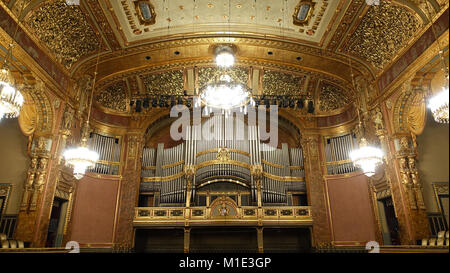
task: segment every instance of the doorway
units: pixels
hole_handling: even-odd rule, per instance
[[[381,213],[382,217],[384,212],[384,216],[385,222],[387,226],[387,231],[388,233],[385,239],[385,244],[396,245],[400,245],[399,228],[398,221],[396,217],[395,212],[393,201],[391,196],[378,200],[381,204],[383,209],[382,209]]]
[[[60,198],[55,198],[52,207],[46,243],[46,247],[61,247],[64,234],[64,230],[66,214],[67,211],[68,201]]]

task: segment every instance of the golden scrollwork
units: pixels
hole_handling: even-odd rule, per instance
[[[198,87],[201,88],[210,82],[218,72],[218,68],[216,67],[200,67],[198,70]],[[241,67],[237,66],[238,67],[234,67],[231,69],[230,77],[234,80],[241,83],[248,84],[247,83],[249,79],[249,69],[245,67]]]
[[[97,103],[98,103],[104,107],[111,109],[116,111],[123,112],[127,111],[127,92],[128,92],[125,81],[121,81],[113,84],[103,89],[97,94],[96,99]]]
[[[168,71],[164,73],[144,75],[140,76],[143,82],[146,89],[147,94],[152,95],[182,95],[184,88],[184,81],[183,74],[182,70],[175,70],[171,71]]]
[[[69,6],[62,0],[56,1],[49,1],[41,6],[27,19],[26,23],[32,31],[46,46],[55,56],[58,62],[62,64],[69,70],[72,65],[83,57],[95,52],[99,46],[99,41],[93,29],[87,21],[85,16],[79,6],[73,5]]]
[[[265,70],[263,78],[263,93],[267,95],[296,95],[300,94],[303,90],[305,81],[305,76],[301,76],[297,75],[289,74],[277,71]]]
[[[348,51],[367,60],[375,67],[379,69],[383,68],[386,64],[390,62],[398,51],[414,36],[421,26],[421,22],[411,11],[404,7],[394,4],[389,1],[381,1],[380,6],[371,6],[363,18],[355,32],[351,36],[348,42]]]
[[[322,83],[319,97],[320,97],[320,111],[326,112],[336,110],[340,108],[344,107],[350,103],[351,101],[349,97],[343,89],[335,85],[324,82]]]
[[[227,162],[230,160],[230,153],[229,149],[225,148],[219,148],[218,152],[217,153],[217,160],[220,162],[226,163]]]

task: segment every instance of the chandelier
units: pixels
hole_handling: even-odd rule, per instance
[[[357,100],[358,104],[357,111],[359,123],[358,127],[358,131],[362,134],[359,145],[359,149],[351,151],[349,155],[355,167],[362,169],[363,173],[368,177],[370,177],[374,175],[377,167],[383,163],[383,153],[381,149],[376,147],[369,146],[367,139],[364,137],[365,133],[365,128],[362,123],[360,115],[361,103],[361,98]],[[352,83],[355,90],[358,90],[355,88],[354,73],[353,75],[352,64],[349,57],[349,64],[351,73]]]
[[[99,158],[99,154],[95,152],[90,150],[86,146],[82,146],[75,148],[66,150],[64,154],[65,161],[67,165],[73,168],[74,177],[79,180],[84,176],[86,169],[94,167]]]
[[[99,154],[97,152],[89,150],[88,146],[89,124],[90,117],[92,105],[92,100],[94,92],[95,84],[97,75],[98,67],[100,52],[100,48],[99,46],[96,65],[89,104],[88,113],[85,126],[83,127],[82,132],[81,143],[80,147],[68,149],[64,152],[65,165],[73,168],[74,177],[79,180],[84,177],[87,168],[88,169],[94,167],[99,158]]]
[[[437,94],[430,99],[428,103],[428,107],[431,111],[434,118],[436,122],[449,124],[449,76],[448,65],[446,65],[442,47],[440,41],[433,23],[432,23],[431,27],[434,37],[437,42],[439,49],[439,56],[441,65],[444,72],[444,76],[445,86],[442,91]],[[430,21],[433,22],[433,16],[431,10],[430,3],[427,1],[425,1],[425,6]]]
[[[24,99],[21,93],[14,87],[10,71],[7,67],[0,69],[0,121],[3,117],[10,118],[15,118],[19,116],[21,107],[23,106]]]
[[[430,109],[436,122],[440,123],[444,123],[448,124],[449,122],[449,89],[450,88],[446,87],[439,93],[430,99],[429,102],[428,106]]]
[[[10,118],[15,118],[19,116],[24,100],[23,96],[20,92],[15,86],[14,81],[9,68],[8,63],[8,59],[13,59],[13,52],[14,42],[16,39],[17,32],[19,27],[19,23],[17,23],[14,35],[13,35],[11,43],[9,46],[6,56],[0,70],[0,121],[3,117]],[[23,2],[20,9],[18,19],[22,15],[24,8],[26,2]]]
[[[359,149],[355,150],[350,153],[350,157],[353,162],[355,166],[363,170],[364,174],[369,177],[373,176],[375,173],[376,167],[382,164],[383,157],[383,153],[380,149],[375,147],[369,146],[367,140],[363,137],[361,139]]]
[[[202,104],[205,105],[205,110],[206,114],[213,109],[220,109],[224,112],[229,113],[232,109],[239,108],[246,113],[247,111],[247,106],[250,104],[254,106],[255,102],[252,98],[251,93],[247,86],[233,79],[233,78],[237,78],[234,74],[233,70],[229,69],[234,65],[235,59],[233,49],[229,46],[218,46],[216,49],[216,55],[215,60],[219,69],[214,76],[212,80],[200,89],[199,98],[196,103],[195,107],[200,107]]]

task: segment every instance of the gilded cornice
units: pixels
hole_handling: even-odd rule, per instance
[[[192,59],[207,58],[213,58],[207,49],[212,44],[229,43],[237,44],[242,54],[237,56],[241,58],[249,57],[245,54],[255,54],[255,50],[259,50],[263,55],[257,56],[261,59],[273,62],[277,62],[286,66],[315,66],[327,63],[330,68],[340,66],[340,68],[330,69],[324,66],[321,70],[326,73],[333,74],[342,73],[342,78],[349,74],[348,61],[348,57],[344,55],[335,53],[315,47],[275,40],[250,38],[243,36],[236,35],[229,38],[224,38],[219,35],[215,37],[195,38],[182,38],[175,40],[165,41],[162,37],[161,41],[125,49],[123,51],[111,52],[103,55],[99,69],[99,75],[100,79],[107,77],[112,73],[108,73],[102,72],[102,63],[109,63],[113,64],[117,67],[121,67],[128,60],[136,58],[136,65],[147,66],[155,63],[152,53],[158,55],[158,62],[184,62],[186,57]],[[83,60],[75,72],[78,76],[90,71],[94,70],[96,59],[92,57],[88,60]],[[374,79],[374,73],[368,69],[367,65],[358,60],[354,60],[353,65],[356,72],[362,74],[369,79]],[[146,55],[152,56],[152,61],[143,64],[140,58],[143,60]],[[173,55],[173,51],[180,49],[182,54],[176,58]],[[274,56],[266,57],[268,51],[275,51]],[[299,55],[304,59],[300,62],[296,60]],[[200,48],[205,48],[204,52],[200,52]],[[308,65],[304,64],[308,61]]]

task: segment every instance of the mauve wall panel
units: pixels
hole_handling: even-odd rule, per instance
[[[86,177],[78,182],[76,197],[74,205],[72,220],[72,233],[71,240],[76,241],[81,244],[108,244],[112,243],[115,212],[116,208],[116,203],[119,181],[115,180],[105,180]]]
[[[329,196],[332,224],[335,242],[347,242],[351,244],[354,242],[366,242],[375,240],[375,226],[374,214],[372,208],[371,199],[369,192],[367,178],[363,175],[353,177],[336,179],[327,179],[328,192]]]

